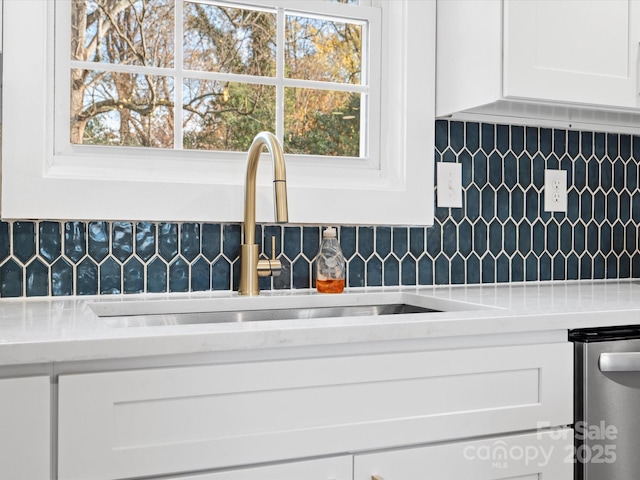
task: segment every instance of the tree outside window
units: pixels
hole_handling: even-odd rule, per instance
[[[71,47],[70,142],[77,145],[126,146],[192,150],[246,151],[256,133],[265,130],[280,132],[287,153],[295,154],[352,157],[362,156],[363,116],[366,110],[367,90],[363,40],[366,36],[366,22],[267,8],[193,1],[155,0],[72,0]],[[279,46],[277,38],[284,38],[284,44]]]

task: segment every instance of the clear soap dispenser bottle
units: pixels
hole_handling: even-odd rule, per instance
[[[344,289],[345,279],[345,260],[339,243],[336,236],[336,228],[330,227],[324,230],[322,241],[316,263],[316,287],[318,292],[323,293],[342,293]]]

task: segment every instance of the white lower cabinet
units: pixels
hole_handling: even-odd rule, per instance
[[[0,379],[0,479],[15,480],[45,480],[51,477],[51,464],[50,457],[51,445],[50,440],[51,426],[50,387],[51,383],[49,376],[36,376],[32,377]]]
[[[457,442],[387,451],[343,456],[257,467],[250,467],[214,473],[180,476],[171,480],[371,480],[504,480],[508,479],[529,480],[573,480],[573,429],[567,428],[549,431],[496,437],[464,442]]]
[[[303,464],[285,466],[285,462],[426,444],[458,441],[467,438],[505,435],[511,432],[535,431],[541,422],[552,427],[572,424],[572,345],[568,343],[545,344],[483,347],[274,360],[180,367],[60,375],[58,410],[58,480],[107,480],[183,474],[187,472],[239,469],[233,473],[211,473],[210,479],[261,479],[270,478],[241,468],[248,465],[271,464],[292,472]],[[307,467],[309,474],[292,476],[309,480],[316,467]]]
[[[551,432],[505,436],[472,441],[451,443],[377,453],[356,455],[354,459],[354,480],[491,480],[506,479],[531,480],[569,480],[573,478],[573,431],[569,429],[562,429]]]

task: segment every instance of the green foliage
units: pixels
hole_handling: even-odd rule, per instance
[[[331,156],[352,156],[357,158],[360,154],[359,150],[360,140],[360,106],[359,95],[348,95],[348,103],[336,105],[337,110],[330,112],[319,111],[307,116],[308,126],[302,135],[290,134],[285,138],[285,147],[291,153]]]
[[[266,86],[257,86],[239,83],[226,83],[220,94],[214,95],[208,109],[194,120],[197,126],[189,129],[185,129],[184,140],[184,148],[229,151],[247,151],[255,135],[262,131],[273,131],[275,127],[275,88]]]

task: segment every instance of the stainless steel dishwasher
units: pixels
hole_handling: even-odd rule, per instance
[[[640,480],[640,326],[617,327],[574,330],[569,335],[575,346],[575,444],[573,453],[575,461],[575,479],[580,480]]]

